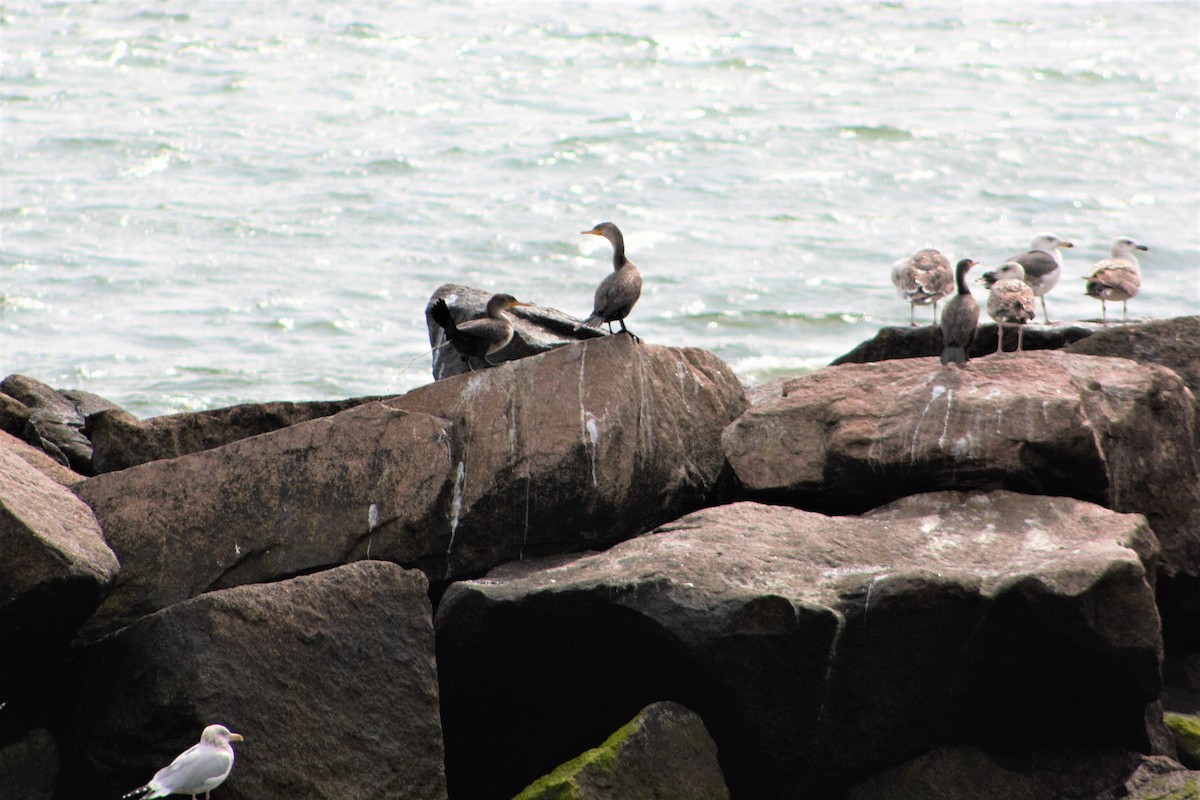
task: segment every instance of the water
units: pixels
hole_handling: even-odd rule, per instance
[[[608,243],[578,233],[605,219],[620,224],[647,284],[628,325],[649,342],[710,348],[749,382],[821,366],[888,324],[907,324],[909,312],[887,279],[891,261],[928,245],[994,265],[1046,229],[1077,243],[1048,306],[1055,319],[1095,318],[1099,310],[1078,279],[1119,234],[1147,243],[1144,286],[1130,313],[1158,318],[1200,312],[1200,4],[1189,2],[898,2],[884,3],[474,2],[211,2],[108,0],[99,3],[15,1],[0,5],[3,116],[0,134],[0,374],[25,373],[57,387],[92,390],[143,416],[253,401],[323,399],[404,391],[430,381],[423,304],[444,281],[473,284],[584,315],[609,264]]]

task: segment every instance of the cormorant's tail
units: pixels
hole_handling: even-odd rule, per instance
[[[455,340],[458,336],[458,330],[447,304],[443,299],[439,298],[433,305],[430,311],[431,318],[443,329],[448,340]]]
[[[585,327],[598,328],[605,322],[603,315],[597,314],[593,314],[583,321],[582,326]]]
[[[941,363],[945,365],[953,362],[959,364],[965,364],[967,360],[966,348],[963,346],[948,346],[943,351],[941,355]]]

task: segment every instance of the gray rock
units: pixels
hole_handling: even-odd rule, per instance
[[[1160,644],[1153,595],[1137,551],[1152,559],[1155,543],[1143,519],[1074,500],[997,492],[975,496],[949,492],[911,498],[863,517],[830,517],[794,509],[740,503],[695,513],[605,551],[549,567],[510,565],[482,579],[453,584],[444,595],[436,617],[448,778],[453,795],[476,798],[509,797],[527,783],[597,741],[649,701],[671,698],[700,713],[718,746],[720,763],[732,796],[746,798],[829,796],[853,782],[946,742],[963,741],[1003,748],[1069,743],[1147,749],[1147,709],[1158,697]]]
[[[43,729],[35,729],[19,740],[0,750],[0,796],[7,800],[49,800],[53,798],[59,767],[59,757],[58,750],[49,732]]]
[[[1118,796],[1132,800],[1200,800],[1200,772],[1191,771],[1168,759],[1159,757],[1149,759],[1138,768],[1125,784],[1125,792]]]
[[[1200,315],[1147,322],[1134,325],[1121,325],[1102,329],[1093,335],[1066,348],[1066,352],[1090,355],[1131,359],[1139,362],[1166,366],[1179,374],[1195,394],[1200,395]]]
[[[566,797],[579,800],[727,800],[729,795],[718,765],[716,748],[699,716],[677,703],[661,702],[650,705],[598,747],[588,751],[535,782],[519,794],[515,800],[553,800]]]
[[[874,338],[861,343],[849,352],[831,361],[831,366],[853,363],[865,363],[896,359],[903,359],[939,356],[942,350],[941,326],[885,327],[880,329]],[[1098,324],[1074,322],[1049,325],[1027,325],[1023,337],[1023,350],[1031,351],[1063,348],[1104,329]],[[978,358],[994,353],[997,348],[997,325],[988,323],[980,326],[968,352],[969,358]],[[1006,334],[1005,347],[1008,352],[1016,349],[1016,333],[1010,329]]]
[[[86,414],[119,407],[90,392],[60,392],[41,382],[23,375],[10,375],[0,383],[0,391],[24,405],[29,411],[25,429],[18,434],[32,445],[44,451],[60,463],[83,475],[92,475],[92,445],[84,431]]]
[[[64,725],[63,797],[110,800],[139,785],[196,740],[204,725],[218,721],[244,736],[233,771],[214,797],[230,800],[273,798],[386,798],[432,800],[446,798],[430,606],[425,578],[419,573],[381,562],[363,562],[287,581],[212,592],[148,616],[81,653],[75,666],[74,717]]]
[[[532,305],[513,308],[508,312],[514,323],[513,340],[489,359],[497,363],[519,359],[545,352],[565,345],[600,337],[608,334],[596,329],[582,327],[582,321],[550,307]],[[448,346],[443,331],[430,317],[430,309],[437,300],[444,299],[449,307],[455,320],[459,322],[484,317],[486,305],[493,292],[455,284],[445,284],[437,289],[427,302],[426,319],[432,354],[432,373],[435,380],[469,372],[468,368],[454,348]]]

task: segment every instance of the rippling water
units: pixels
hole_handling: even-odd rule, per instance
[[[892,2],[888,3],[446,2],[38,2],[0,4],[3,118],[0,158],[0,369],[102,394],[141,415],[273,399],[319,399],[402,391],[430,381],[423,304],[441,282],[469,282],[584,316],[610,261],[607,243],[578,233],[605,219],[620,224],[647,284],[629,325],[647,341],[712,349],[749,381],[820,366],[885,325],[907,323],[908,312],[887,279],[890,262],[928,244],[988,264],[1025,249],[1033,234],[1048,229],[1078,244],[1048,305],[1055,319],[1096,317],[1099,304],[1083,296],[1079,276],[1122,234],[1152,246],[1142,259],[1145,287],[1130,312],[1156,318],[1200,311],[1200,3],[1188,2]]]

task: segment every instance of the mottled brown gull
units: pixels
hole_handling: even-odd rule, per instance
[[[224,725],[214,724],[204,728],[199,743],[189,748],[178,756],[167,766],[159,770],[147,784],[124,795],[122,800],[150,800],[174,794],[189,795],[195,800],[200,793],[208,800],[211,790],[223,783],[232,769],[234,761],[234,753],[231,742],[243,742],[243,736],[229,731]]]
[[[1003,337],[1005,324],[1017,325],[1017,352],[1021,351],[1024,326],[1035,318],[1036,310],[1034,290],[1024,280],[1025,275],[1023,267],[1018,262],[1008,261],[999,268],[985,273],[980,279],[989,287],[989,295],[986,306],[988,314],[998,325],[998,344],[996,352],[1000,353],[1003,349]]]
[[[937,325],[937,304],[940,299],[953,293],[955,289],[955,279],[948,258],[937,250],[928,248],[918,251],[910,257],[900,259],[892,264],[891,278],[899,296],[910,304],[910,324],[916,326],[914,312],[917,305],[933,305],[933,324]]]
[[[1111,257],[1097,262],[1091,275],[1085,277],[1087,294],[1102,301],[1102,322],[1107,326],[1106,302],[1110,300],[1122,302],[1122,322],[1126,321],[1126,301],[1138,293],[1141,284],[1140,267],[1133,250],[1149,250],[1148,246],[1139,244],[1129,237],[1122,237],[1115,240],[1111,249]]]

